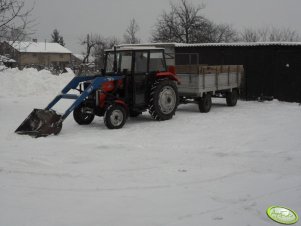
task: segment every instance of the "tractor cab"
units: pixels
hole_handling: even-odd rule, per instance
[[[152,47],[144,48],[136,47],[131,48],[119,48],[115,50],[106,50],[106,61],[105,68],[106,74],[117,72],[121,73],[126,71],[130,74],[140,73],[148,73],[152,72],[165,71],[167,70],[165,60],[164,53],[164,49]]]
[[[131,47],[129,48],[119,48],[115,50],[110,50],[106,51],[105,70],[106,75],[124,75],[125,93],[129,104],[135,111],[139,112],[146,108],[148,104],[149,96],[151,85],[154,81],[158,73],[167,73],[167,67],[165,62],[164,49],[152,47],[140,48],[142,47]]]

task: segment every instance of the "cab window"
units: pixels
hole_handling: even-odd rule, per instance
[[[125,52],[121,52],[120,55],[120,60],[119,64],[118,71],[123,72],[124,70],[128,70],[126,71],[131,72],[132,60],[132,53],[129,51]]]
[[[166,71],[166,66],[164,62],[163,53],[162,51],[151,51],[150,53],[150,57],[149,70],[150,72],[165,71]]]
[[[146,51],[138,51],[136,52],[135,53],[135,71],[136,75],[138,73],[142,74],[140,73],[147,73],[147,66],[148,52]]]

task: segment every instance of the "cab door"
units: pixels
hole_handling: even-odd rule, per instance
[[[135,51],[134,54],[134,68],[133,72],[134,86],[134,104],[140,106],[138,105],[142,106],[145,105],[145,96],[147,87],[146,87],[148,76],[148,69],[149,55],[149,51]]]

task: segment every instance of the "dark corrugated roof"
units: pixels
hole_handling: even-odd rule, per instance
[[[154,43],[134,44],[126,44],[118,45],[122,47],[139,46],[149,46],[176,47],[180,48],[183,47],[238,47],[267,46],[301,46],[301,42],[235,42],[233,43],[196,43],[192,44],[182,43]]]
[[[239,47],[258,46],[301,46],[301,42],[239,42],[235,43],[201,43],[191,44],[179,43],[175,43],[175,47],[234,47],[238,46]]]

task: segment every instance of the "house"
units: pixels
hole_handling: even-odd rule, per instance
[[[176,66],[193,64],[198,65],[244,65],[244,80],[241,87],[241,96],[248,100],[252,100],[260,98],[275,98],[282,101],[295,102],[301,103],[301,42],[256,42],[254,43],[202,43],[196,44],[174,43],[160,43],[136,44],[136,46],[154,46],[166,48],[166,60],[167,64]],[[124,46],[131,46],[129,45],[121,45]]]
[[[10,54],[11,58],[17,61],[19,67],[22,68],[29,66],[44,67],[50,67],[63,68],[70,65],[71,61],[71,51],[57,43],[41,42],[37,42],[36,40],[31,42],[6,42],[2,43],[2,51],[6,54]]]

